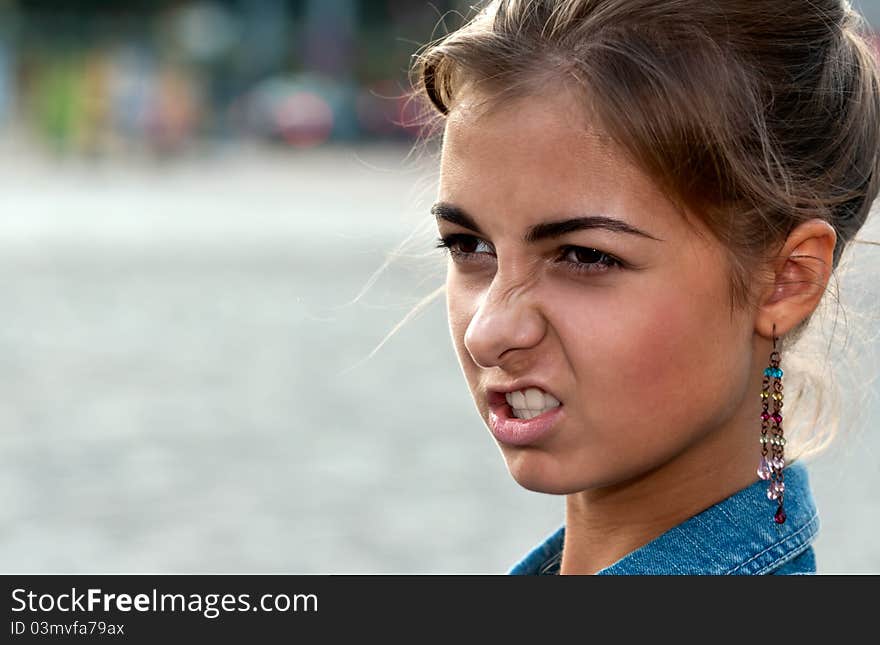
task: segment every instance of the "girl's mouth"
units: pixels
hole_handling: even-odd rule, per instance
[[[523,446],[537,443],[553,432],[564,416],[564,406],[555,399],[539,401],[533,392],[531,400],[527,400],[526,404],[536,404],[535,409],[528,405],[522,409],[518,406],[523,402],[515,395],[519,392],[509,393],[492,392],[489,397],[489,424],[493,435],[499,442],[510,445]],[[507,400],[513,394],[515,408]],[[548,397],[553,396],[537,391]]]

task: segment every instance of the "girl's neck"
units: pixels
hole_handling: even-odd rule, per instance
[[[738,420],[704,435],[698,443],[661,466],[617,484],[570,494],[566,499],[566,527],[560,574],[592,574],[604,568],[705,509],[757,481],[756,467],[759,457],[758,430],[754,422]]]

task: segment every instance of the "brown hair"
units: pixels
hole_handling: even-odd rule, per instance
[[[442,123],[464,87],[473,88],[487,109],[561,84],[580,93],[586,113],[681,209],[695,214],[728,250],[731,284],[731,306],[748,306],[754,285],[795,226],[816,216],[830,223],[838,234],[832,270],[864,224],[880,186],[880,72],[868,42],[865,21],[846,0],[765,0],[758,8],[753,0],[494,0],[483,6],[460,28],[427,45],[414,56],[415,91],[434,113],[433,123]],[[809,318],[786,338],[788,344],[799,338]]]

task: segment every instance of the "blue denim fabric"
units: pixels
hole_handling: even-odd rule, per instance
[[[806,465],[793,461],[784,471],[786,523],[779,525],[772,519],[778,504],[766,498],[767,482],[760,480],[694,516],[600,571],[596,575],[775,575],[814,574],[816,570],[815,555],[811,544],[819,529],[819,519],[810,487]],[[565,529],[564,525],[531,551],[509,571],[509,575],[553,575],[559,573]]]

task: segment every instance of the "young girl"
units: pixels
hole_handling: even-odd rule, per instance
[[[863,35],[864,23],[845,0],[494,0],[464,26],[425,48],[417,57],[418,87],[444,125],[439,194],[433,213],[449,260],[446,289],[451,336],[468,388],[514,479],[526,489],[566,496],[565,523],[513,567],[515,574],[768,574],[815,573],[813,542],[819,523],[805,465],[787,438],[783,405],[786,359],[820,302],[844,250],[862,227],[878,190],[879,72]]]

